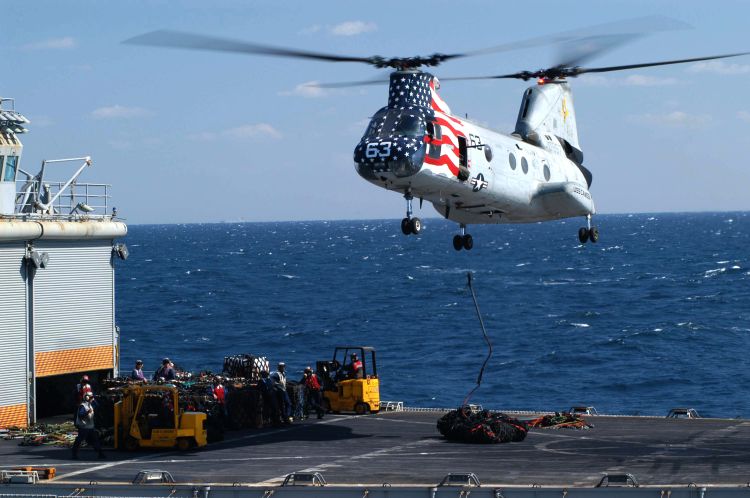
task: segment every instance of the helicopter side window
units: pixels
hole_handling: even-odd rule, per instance
[[[427,134],[432,141],[440,142],[442,139],[442,131],[440,125],[432,122],[428,122],[426,128]],[[430,143],[428,155],[432,158],[439,159],[441,154],[441,143]]]

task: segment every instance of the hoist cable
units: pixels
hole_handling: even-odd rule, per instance
[[[476,386],[474,386],[463,400],[462,406],[466,406],[474,392],[480,387],[484,371],[493,353],[493,347],[489,337],[486,331],[482,316],[478,304],[472,283],[472,272],[467,272],[468,287],[472,297],[477,315],[485,341],[488,347],[488,354],[481,367],[476,382]]]

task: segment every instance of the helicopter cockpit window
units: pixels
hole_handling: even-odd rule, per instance
[[[372,117],[370,122],[365,132],[365,137],[373,137],[377,135],[381,125],[383,117],[387,111],[385,110],[380,110]]]
[[[405,114],[402,114],[396,127],[397,132],[403,135],[417,137],[425,135],[425,127],[423,121],[417,116]]]

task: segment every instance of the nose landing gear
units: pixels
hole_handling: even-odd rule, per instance
[[[587,227],[581,227],[578,232],[578,237],[581,244],[585,244],[589,240],[593,243],[598,242],[599,238],[599,232],[596,227],[591,225],[591,215],[587,215]]]
[[[470,251],[473,247],[473,238],[470,234],[466,233],[466,225],[461,223],[460,227],[461,235],[455,235],[453,239],[453,246],[456,251],[460,251],[462,248]]]
[[[422,224],[420,219],[416,217],[412,217],[413,210],[412,209],[412,204],[413,196],[410,189],[403,195],[407,202],[407,208],[406,217],[401,222],[401,230],[404,235],[408,235],[412,234],[417,235],[422,231]]]

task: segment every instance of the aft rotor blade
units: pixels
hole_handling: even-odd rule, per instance
[[[158,30],[131,38],[122,42],[127,44],[142,45],[200,50],[265,55],[320,60],[336,62],[353,62],[372,63],[372,58],[338,55],[257,44],[243,41],[217,37],[170,30]]]
[[[476,55],[554,45],[560,45],[560,53],[557,58],[557,66],[578,65],[592,57],[599,55],[635,38],[658,32],[687,29],[692,26],[675,19],[663,16],[644,16],[578,28],[557,33],[499,45],[466,53],[466,55]]]
[[[712,56],[693,58],[656,62],[625,65],[594,68],[571,68],[573,73],[569,76],[576,76],[580,74],[591,73],[598,73],[616,71],[648,67],[668,65],[703,61],[728,58],[746,55],[750,54],[750,52],[741,52],[743,53],[738,53]]]

